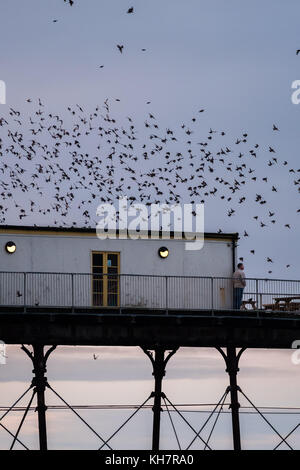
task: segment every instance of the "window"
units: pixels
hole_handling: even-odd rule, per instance
[[[120,253],[112,252],[92,252],[92,300],[93,306],[119,306],[119,265]]]

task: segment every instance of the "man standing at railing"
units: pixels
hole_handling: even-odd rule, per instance
[[[243,294],[243,291],[246,285],[244,269],[244,267],[243,263],[239,263],[237,266],[237,270],[233,273],[233,308],[239,310],[241,306]]]

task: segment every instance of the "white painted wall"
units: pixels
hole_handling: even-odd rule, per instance
[[[120,274],[162,275],[179,276],[209,276],[232,277],[232,246],[230,240],[205,240],[203,249],[196,251],[185,250],[185,240],[117,239],[102,240],[88,234],[24,234],[8,233],[0,233],[0,271],[64,273],[91,273],[91,251],[120,251]],[[27,273],[26,304],[31,305],[37,302],[41,305],[66,305],[70,305],[72,286],[71,276],[53,275],[41,276],[39,283],[36,276]],[[137,278],[123,276],[121,280],[121,305],[134,305],[158,307],[164,307],[166,300],[166,280],[161,278]],[[168,307],[207,308],[211,301],[212,287],[210,280],[194,279],[185,280],[172,278],[168,280]],[[0,304],[23,304],[24,281],[22,276],[11,275],[9,283],[6,276],[0,274]],[[91,305],[91,276],[74,276],[74,300],[76,305],[87,306]],[[227,306],[231,305],[231,284],[224,280],[214,284],[215,307]],[[6,243],[11,240],[16,243],[17,249],[14,254],[7,254],[4,248]],[[158,248],[166,245],[170,251],[167,259],[161,259],[158,255]],[[18,289],[22,296],[16,297]]]

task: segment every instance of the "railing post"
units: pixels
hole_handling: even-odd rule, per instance
[[[212,315],[214,315],[214,279],[215,278],[211,277],[211,305]]]
[[[261,293],[259,294],[260,300],[260,305],[262,309],[262,294]]]
[[[119,310],[120,314],[122,313],[122,309],[121,292],[121,275],[122,274],[118,273],[118,296]]]
[[[257,309],[261,308],[261,306],[259,306],[259,302],[258,289],[258,279],[256,279],[256,299]]]
[[[72,313],[74,313],[74,273],[71,273],[71,287],[72,303]]]
[[[168,276],[165,276],[166,282],[166,313],[168,316]]]
[[[27,282],[26,272],[22,273],[24,274],[23,285],[24,283],[23,287],[24,297],[23,295],[24,301],[24,312],[26,312],[26,304],[27,300],[26,296]]]

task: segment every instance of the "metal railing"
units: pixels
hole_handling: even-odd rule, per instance
[[[124,274],[59,273],[55,272],[13,272],[1,271],[0,276],[0,306],[47,307],[91,308],[110,307],[161,310],[168,312],[168,310],[228,310],[233,309],[233,278],[222,277],[184,276]],[[300,280],[288,280],[248,278],[246,287],[243,294],[243,302],[251,300],[253,309],[264,309],[279,310],[300,311]],[[282,298],[282,305],[278,302],[277,298]]]

